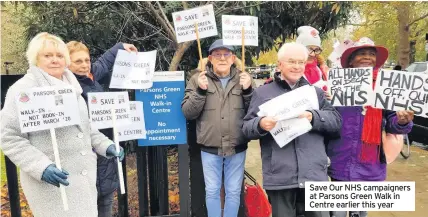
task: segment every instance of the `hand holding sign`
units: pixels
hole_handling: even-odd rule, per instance
[[[132,44],[123,43],[123,46],[126,51],[130,52],[134,52],[138,53],[138,49]]]
[[[409,110],[405,111],[398,111],[396,112],[398,123],[401,125],[405,125],[412,121],[414,117],[414,112]]]
[[[208,72],[204,71],[202,73],[201,71],[199,75],[198,76],[198,86],[203,90],[207,90],[208,88],[208,80],[206,76],[206,73]]]
[[[324,94],[327,100],[331,101],[332,99],[332,95],[327,91],[329,90],[325,91],[324,90]]]
[[[240,84],[241,86],[242,84],[243,90],[247,90],[251,85],[252,81],[251,82],[251,78],[249,74],[245,72],[241,72],[239,75],[240,79]]]
[[[312,121],[313,117],[312,113],[307,111],[306,111],[300,115],[299,118],[307,118],[309,121],[310,123]]]
[[[272,130],[275,126],[277,122],[277,120],[273,117],[271,117],[267,116],[269,117],[264,117],[260,120],[259,124],[261,128],[267,131],[268,131]]]

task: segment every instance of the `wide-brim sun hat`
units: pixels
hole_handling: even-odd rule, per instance
[[[349,59],[352,54],[353,53],[358,50],[364,48],[375,48],[376,50],[376,63],[375,68],[380,68],[385,63],[388,58],[389,53],[387,49],[385,47],[381,46],[376,46],[370,38],[364,37],[358,40],[359,41],[354,42],[353,46],[349,48],[344,51],[341,57],[341,64],[343,68],[348,68],[349,66]]]

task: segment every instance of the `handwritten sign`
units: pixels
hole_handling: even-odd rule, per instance
[[[366,105],[370,104],[370,100],[372,95],[374,95],[372,84],[373,84],[373,72],[372,68],[335,68],[329,70],[328,75],[328,84],[329,90],[332,95],[332,100],[331,102],[333,106],[359,106]]]
[[[125,141],[137,139],[145,139],[146,137],[146,132],[144,116],[143,111],[143,102],[137,101],[131,101],[129,102],[130,108],[130,112],[129,112],[131,120],[132,121],[130,125],[119,126],[118,129],[118,133],[119,141]]]
[[[127,92],[89,92],[88,95],[88,103],[90,120],[92,128],[99,129],[112,128],[113,126],[112,114],[111,110],[115,109],[116,118],[116,122],[117,126],[119,126],[131,124],[131,120],[129,112],[130,107],[129,104],[129,98]]]
[[[312,129],[312,126],[307,118],[294,118],[292,119],[278,121],[274,128],[270,131],[271,134],[274,139],[281,149],[283,147],[299,136],[300,136],[308,132]]]
[[[258,17],[250,16],[223,15],[222,16],[222,36],[224,44],[229,45],[242,45],[242,27],[244,27],[245,46],[249,45],[252,46],[258,46]]]
[[[294,90],[286,93],[274,98],[259,106],[260,112],[259,110],[258,116],[271,116],[276,118],[276,120],[284,120],[298,117],[302,113],[307,110],[314,109],[319,109],[319,104],[318,99],[315,88],[309,85],[305,85]]]
[[[114,65],[110,84],[109,88],[124,89],[145,89],[149,88],[153,85],[152,80],[155,68],[157,50],[146,52],[139,52],[138,54],[134,52],[128,52],[124,50],[118,50]]]
[[[376,81],[374,103],[374,107],[395,111],[408,110],[413,110],[416,116],[428,117],[428,75],[421,73],[415,73],[390,70],[380,70]]]
[[[214,5],[210,4],[205,6],[194,8],[188,10],[172,13],[176,35],[177,43],[189,41],[196,40],[195,23],[199,24],[198,25],[199,38],[204,38],[218,35],[213,7]]]
[[[46,87],[39,87],[21,91],[15,98],[18,110],[18,114],[20,125],[21,133],[25,133],[67,126],[80,124],[80,116],[76,92],[72,86],[50,86]]]

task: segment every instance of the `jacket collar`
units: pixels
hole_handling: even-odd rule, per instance
[[[274,81],[281,87],[288,90],[292,90],[292,89],[288,83],[284,80],[281,79],[281,72],[275,72],[274,75]],[[310,83],[302,76],[296,84],[296,87],[300,87],[306,85],[307,85]]]
[[[36,66],[30,66],[30,67],[27,71],[28,74],[32,74],[35,78],[39,86],[54,86],[59,85],[57,86],[72,85],[76,92],[77,97],[81,95],[83,91],[79,83],[74,75],[70,70],[66,69],[64,71],[63,75],[69,82],[70,83],[65,82],[54,77],[43,71],[43,70]]]

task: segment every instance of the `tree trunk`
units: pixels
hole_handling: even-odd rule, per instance
[[[193,41],[187,41],[189,42],[185,42],[178,45],[176,52],[175,52],[170,64],[169,69],[169,71],[177,71],[178,67],[179,64],[182,59],[182,58],[184,54],[191,45]]]
[[[410,45],[409,37],[409,35],[410,37],[408,23],[409,25],[409,5],[406,3],[402,4],[398,4],[400,5],[396,8],[397,10],[397,15],[399,23],[398,28],[398,39],[399,37],[398,44],[398,55],[397,53],[398,61],[398,65],[402,65],[402,68],[406,68],[409,64]]]
[[[416,51],[416,40],[411,40],[410,43],[410,56],[409,54],[410,59],[409,62],[410,60],[409,64],[413,63],[414,61],[415,63]]]

